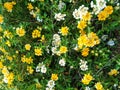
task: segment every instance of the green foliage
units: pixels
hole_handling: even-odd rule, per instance
[[[102,1],[106,2],[106,6],[103,8],[99,6],[98,8],[102,8],[96,15],[93,9],[90,4],[90,0],[29,0],[0,0],[0,60],[0,90],[60,90],[90,90],[85,88],[91,88],[91,90],[107,90],[118,90],[120,87],[119,78],[120,80],[119,70],[120,72],[120,63],[119,50],[117,51],[119,44],[119,40],[118,36],[120,35],[119,28],[120,30],[120,5],[108,0]],[[104,21],[103,18],[101,15],[101,21],[99,15],[107,6],[111,6],[113,8],[113,12],[106,17]],[[91,81],[85,80],[90,83],[87,85],[82,81],[86,74],[90,74],[93,78]],[[87,13],[85,13],[85,10],[80,10],[79,13],[74,14],[76,10],[80,9],[81,6],[82,9],[87,8]],[[84,20],[90,16],[83,17],[89,12],[91,16],[90,20]],[[100,82],[103,88],[97,89],[101,86],[95,87],[97,82]],[[86,24],[85,28],[83,28],[85,24],[78,24],[82,21],[84,21]],[[67,50],[63,49],[61,50],[62,45],[67,48]],[[95,5],[99,1],[93,0]],[[48,83],[52,80],[54,84]],[[77,14],[82,16],[77,18]],[[84,52],[87,47],[89,50]],[[5,67],[8,70],[4,71]],[[56,75],[52,77],[53,73]],[[62,29],[66,27],[68,29]],[[108,74],[112,72],[112,75]],[[7,3],[10,5],[5,5]],[[51,84],[51,89],[49,84]],[[114,71],[111,70],[116,70],[116,72]],[[105,13],[111,12],[110,11]],[[11,9],[11,11],[8,10]],[[84,38],[81,37],[84,36]],[[82,47],[79,46],[82,45]]]

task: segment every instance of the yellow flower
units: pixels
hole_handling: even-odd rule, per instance
[[[113,7],[111,6],[106,6],[104,10],[108,15],[109,13],[109,15],[113,13]]]
[[[27,66],[27,71],[30,73],[28,74],[33,74],[34,71],[31,66]]]
[[[2,24],[4,20],[4,18],[1,14],[0,16],[0,24]]]
[[[2,69],[4,67],[2,62],[0,60],[0,69]]]
[[[60,29],[60,33],[64,36],[66,36],[68,33],[68,29],[70,29],[66,26],[67,27],[63,27]]]
[[[97,82],[95,85],[95,88],[98,90],[104,90],[103,86],[102,86],[101,82]]]
[[[21,57],[21,60],[24,64],[26,61],[26,56],[25,55]]]
[[[9,74],[9,72],[6,66],[4,66],[2,70],[2,74],[7,75]]]
[[[25,47],[25,49],[29,51],[31,47],[31,45],[30,44],[26,44]]]
[[[10,73],[6,76],[8,81],[8,84],[11,85],[14,79],[14,74],[12,72]]]
[[[85,35],[87,33],[85,31],[81,29],[79,32],[80,32],[81,36]]]
[[[14,58],[10,56],[6,56],[6,58],[10,61],[14,60],[12,59]]]
[[[51,79],[55,81],[59,80],[58,79],[58,75],[56,74],[52,74]]]
[[[28,57],[30,58],[26,58],[25,61],[28,65],[29,64],[33,63],[33,61],[32,57]]]
[[[113,75],[115,76],[120,73],[115,69],[113,69],[108,73],[111,77]]]
[[[39,30],[35,29],[32,33],[32,38],[39,38],[41,36],[41,32]]]
[[[6,8],[8,12],[11,12],[13,8],[13,4],[14,5],[17,3],[15,2],[5,2],[4,4],[4,8]]]
[[[27,58],[25,55],[22,57],[21,56],[21,61],[24,63],[30,64],[34,62],[33,61],[32,57]]]
[[[89,74],[85,74],[82,80],[82,83],[86,85],[88,85],[91,81],[92,79],[93,81],[93,77],[88,73]]]
[[[7,40],[5,44],[9,46],[7,47],[11,47],[11,44],[9,40]]]
[[[24,36],[26,32],[25,33],[25,28],[24,30],[21,26],[20,28],[17,28],[16,31],[17,35],[21,36],[20,37]]]
[[[86,15],[83,16],[83,20],[88,21],[90,21],[92,16],[90,12],[87,12]]]
[[[82,21],[84,20],[80,21],[79,20],[77,28],[80,29],[84,30],[82,29],[86,28],[86,25],[87,27],[86,21]]]
[[[34,8],[31,3],[30,4],[29,2],[27,7],[30,11],[31,10]]]
[[[105,11],[101,11],[98,15],[97,18],[98,16],[98,20],[102,21],[107,20],[105,19],[109,16],[108,15]]]
[[[82,51],[82,56],[86,57],[87,55],[88,57],[89,52],[89,48],[84,48]]]
[[[87,39],[87,35],[85,34],[83,35],[81,35],[78,39],[78,45],[79,49],[82,49],[83,45],[86,45]]]
[[[86,46],[90,47],[94,47],[92,46],[96,45],[100,43],[100,40],[96,34],[97,33],[92,32],[88,34],[88,39],[86,43]]]
[[[40,41],[43,42],[45,41],[45,37],[46,36],[42,35]]]
[[[7,37],[8,39],[13,37],[12,33],[10,31],[6,30],[5,29],[3,37]]]
[[[42,49],[40,48],[35,48],[34,51],[36,56],[42,56]]]
[[[62,46],[61,45],[60,50],[61,55],[62,53],[66,53],[68,51],[66,46]]]

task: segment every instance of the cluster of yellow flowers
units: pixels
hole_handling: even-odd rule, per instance
[[[25,55],[22,57],[21,56],[21,61],[24,63],[30,64],[34,62],[33,61],[32,57],[27,58]]]
[[[16,2],[12,1],[13,2],[5,2],[4,5],[5,9],[6,8],[8,12],[12,12],[13,6],[16,5]]]
[[[89,46],[90,47],[92,47],[100,43],[100,41],[97,35],[95,34],[97,33],[91,32],[89,33],[87,34],[89,35],[84,34],[79,37],[78,40],[78,45],[79,49],[84,49],[82,51],[82,55],[85,56],[87,56],[89,51]],[[87,46],[88,48],[86,48]]]
[[[33,74],[34,70],[34,68],[33,70],[31,66],[27,66],[27,72],[28,70],[29,74]]]
[[[113,75],[115,76],[120,73],[115,69],[110,69],[112,70],[108,73],[111,77]]]
[[[3,81],[6,83],[8,83],[8,85],[11,85],[14,79],[14,75],[11,71],[10,73],[5,65],[2,70],[2,75],[3,73],[4,77]]]
[[[102,21],[106,20],[107,17],[108,19],[109,15],[111,15],[113,12],[113,7],[111,6],[106,6],[103,11],[101,11],[98,15],[98,20]]]
[[[67,56],[66,52],[68,52],[72,53],[69,51],[72,46],[70,46],[71,44],[75,43],[70,41],[66,41],[72,39],[67,37],[69,37],[70,29],[74,29],[68,23],[68,27],[66,23],[67,22],[63,22],[62,26],[61,25],[58,33],[54,33],[51,31],[53,35],[53,43],[52,41],[51,43],[52,39],[44,35],[42,31],[42,24],[44,30],[47,30],[47,23],[40,21],[40,18],[47,18],[48,11],[42,16],[43,15],[39,12],[45,12],[36,6],[38,5],[39,6],[37,3],[31,3],[33,2],[37,2],[39,1],[29,0],[26,7],[31,15],[33,15],[34,19],[40,26],[36,27],[33,25],[31,33],[29,35],[28,31],[24,25],[24,24],[18,27],[14,27],[12,28],[10,27],[11,30],[5,29],[4,31],[1,26],[2,24],[4,27],[4,21],[8,21],[4,18],[4,16],[0,14],[0,34],[2,34],[0,37],[0,42],[4,43],[4,44],[0,46],[0,52],[3,52],[0,56],[0,70],[2,73],[3,77],[3,81],[4,83],[8,83],[8,85],[11,85],[16,78],[20,72],[17,72],[13,70],[12,64],[15,64],[16,62],[21,65],[24,65],[23,71],[28,71],[23,73],[26,75],[36,74],[36,78],[37,77],[37,73],[41,71],[44,74],[42,78],[44,78],[45,73],[50,75],[51,76],[50,81],[48,81],[47,87],[51,86],[51,88],[45,90],[53,90],[55,85],[55,81],[59,80],[58,79],[58,74],[52,73],[52,75],[50,74],[52,71],[46,69],[52,68],[53,70],[53,67],[49,67],[51,63],[52,65],[52,60],[49,63],[48,59],[54,59],[55,58],[51,58],[53,54],[54,55],[56,60],[56,58],[55,54],[59,56],[57,59],[59,59],[59,63],[57,63],[65,69],[62,69],[67,71],[66,66],[68,69],[69,65],[73,64],[72,60],[68,61],[66,60],[73,56],[70,54],[72,56]],[[90,51],[90,49],[99,44],[100,44],[100,40],[97,34],[98,33],[93,32],[92,29],[91,25],[92,25],[90,21],[92,21],[93,13],[88,11],[88,8],[83,6],[77,10],[80,10],[78,13],[75,9],[75,14],[80,20],[77,24],[76,28],[79,29],[80,34],[81,35],[77,36],[76,32],[74,37],[78,39],[74,42],[76,42],[77,40],[77,47],[83,57],[77,57],[79,58],[83,58],[88,56]],[[97,14],[98,20],[103,21],[107,19],[113,12],[113,7],[111,6],[106,6]],[[4,5],[5,10],[11,14],[13,13],[13,9],[16,8],[16,2],[12,1],[10,2],[5,2]],[[81,81],[83,85],[88,85],[94,80],[93,76],[89,73],[88,74],[84,74],[84,75]],[[97,90],[104,90],[105,87],[103,88],[102,82],[96,82],[98,83],[94,83],[94,88]],[[119,74],[119,71],[115,69],[111,69],[111,71],[107,73],[111,76],[115,76]],[[88,65],[86,64],[89,57],[88,57],[84,63],[84,61],[82,62],[81,60],[81,64],[85,63],[82,68],[88,68],[85,70],[81,70],[84,71],[89,70],[89,63]],[[34,63],[35,59],[37,59],[40,58],[40,60],[45,59],[46,61],[41,63],[38,61]],[[37,81],[36,87],[40,89],[41,88],[41,84]],[[58,22],[55,18],[54,19],[48,18],[54,21],[51,23],[50,24],[54,25],[54,22],[56,20],[55,25],[57,21]],[[58,18],[63,18],[62,14],[58,14]],[[20,47],[20,51],[15,49],[18,49],[16,45],[20,46]],[[57,27],[56,25],[54,28],[51,25],[50,29],[53,29]],[[59,4],[61,2],[64,8],[64,3],[62,3],[62,0],[60,0]],[[11,50],[13,47],[16,52],[16,53],[12,50]],[[48,53],[47,58],[44,54],[46,55],[46,51]],[[53,4],[52,8],[57,6]],[[83,12],[82,14],[81,9],[82,10],[87,12]],[[45,8],[45,4],[43,7],[41,6],[42,8]],[[7,64],[9,63],[6,64],[7,61],[11,63]],[[37,71],[35,73],[35,66]],[[36,67],[37,62],[39,65]],[[72,67],[71,69],[75,67],[73,66],[69,66]],[[53,2],[55,1],[51,0],[49,1]],[[40,1],[45,1],[43,0],[39,0]],[[82,15],[77,15],[77,14],[81,14]],[[20,57],[20,61],[19,60],[19,55]],[[64,21],[65,17],[64,17],[63,21]],[[28,38],[30,35],[30,39]],[[23,40],[29,40],[27,41],[29,42]],[[59,58],[63,58],[65,59],[61,59]],[[77,2],[77,0],[74,1]],[[57,11],[57,9],[54,10]],[[49,66],[48,67],[44,67],[47,66]],[[40,79],[39,76],[38,79]],[[39,81],[42,82],[42,81],[43,80]],[[57,5],[57,0],[56,3]],[[53,13],[52,16],[53,18]],[[49,29],[49,24],[48,27]],[[19,39],[18,41],[16,40]],[[65,64],[68,63],[67,65]],[[22,76],[21,74],[20,77]]]

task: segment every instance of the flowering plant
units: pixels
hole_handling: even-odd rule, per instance
[[[120,8],[119,1],[109,0],[2,0],[0,3],[0,88],[3,90],[95,90],[111,90],[120,88],[120,84],[119,81],[120,77],[118,76],[120,68],[120,58],[113,49],[116,49],[117,43],[117,36],[113,35],[118,32],[120,21],[120,14],[119,16]]]

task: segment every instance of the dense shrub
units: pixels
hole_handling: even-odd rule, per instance
[[[120,75],[119,77],[120,63],[119,52],[117,52],[116,48],[119,42],[117,42],[118,39],[116,35],[119,35],[120,23],[120,14],[119,16],[120,9],[119,0],[1,0],[0,3],[0,81],[0,88],[3,90],[118,90],[120,87]]]

